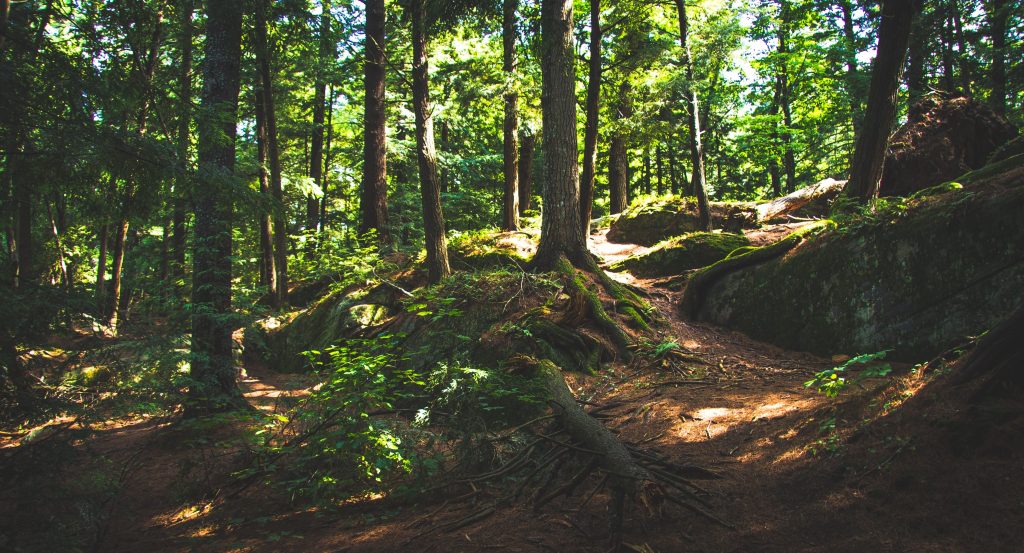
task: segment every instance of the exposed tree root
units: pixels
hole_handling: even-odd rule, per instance
[[[585,411],[566,384],[560,368],[552,361],[519,356],[513,362],[538,381],[546,392],[551,412],[513,429],[534,437],[502,465],[485,473],[451,481],[449,485],[470,485],[475,490],[489,483],[497,486],[497,498],[492,502],[457,520],[425,530],[421,535],[435,531],[453,531],[492,515],[495,507],[527,497],[535,510],[540,510],[559,497],[569,497],[599,476],[597,483],[582,499],[580,508],[604,488],[609,492],[609,537],[613,551],[621,547],[623,519],[628,504],[640,504],[648,516],[662,516],[666,504],[674,504],[727,528],[733,527],[711,512],[706,498],[709,494],[691,480],[721,478],[717,474],[699,467],[677,464],[655,452],[622,441],[591,414]],[[515,483],[513,491],[501,484],[510,480]],[[602,406],[592,411],[596,413],[612,408]],[[507,433],[493,439],[502,440],[508,438]],[[528,487],[534,490],[531,494],[523,496]]]

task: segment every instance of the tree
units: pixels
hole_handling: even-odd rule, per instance
[[[313,125],[310,146],[309,176],[313,184],[322,188],[324,172],[323,167],[324,150],[326,97],[328,65],[334,62],[335,53],[333,36],[331,32],[331,1],[323,0],[321,4],[318,57],[315,71],[316,79],[314,84]],[[306,230],[316,230],[320,224],[319,218],[320,204],[317,196],[311,193],[306,197]]]
[[[580,220],[578,168],[578,148],[576,130],[575,67],[572,0],[543,0],[541,6],[542,113],[544,136],[542,147],[545,163],[541,238],[533,263],[538,268],[550,268],[564,255],[575,265],[584,267],[591,260]]]
[[[428,22],[426,0],[411,0],[410,11],[412,22],[413,64],[413,98],[416,128],[417,157],[418,162],[429,280],[435,283],[451,275],[448,256],[443,214],[441,206],[439,181],[433,129],[433,114],[431,110],[429,94],[428,41]]]
[[[880,26],[877,54],[873,64],[863,130],[856,143],[850,178],[845,190],[846,195],[866,202],[878,196],[885,154],[896,113],[897,94],[907,53],[912,24],[917,8],[916,2],[908,0],[885,0],[882,5],[882,21]]]
[[[360,233],[375,231],[381,244],[390,244],[387,223],[388,216],[387,189],[385,85],[385,20],[386,16],[384,0],[366,0],[364,60],[364,130],[363,173],[360,200]]]
[[[1010,2],[1006,0],[987,0],[986,5],[988,16],[992,47],[992,57],[989,74],[991,88],[989,103],[993,110],[1000,115],[1005,115],[1007,109],[1006,70],[1007,38],[1006,33],[1010,7]]]
[[[275,204],[272,218],[273,225],[274,265],[276,274],[272,305],[279,307],[287,304],[288,284],[288,251],[286,217],[282,181],[282,174],[278,139],[273,74],[271,68],[271,50],[268,40],[268,27],[272,0],[258,0],[255,7],[254,40],[257,66],[262,102],[262,111],[266,125],[267,163],[269,164],[270,192]]]
[[[192,117],[192,92],[193,24],[194,0],[180,0],[178,7],[179,34],[178,39],[179,62],[178,87],[178,118],[177,140],[179,171],[174,187],[172,223],[172,239],[170,272],[172,277],[183,277],[185,266],[185,245],[188,178],[190,166],[189,157],[191,142],[190,138]]]
[[[201,185],[194,188],[195,232],[193,260],[191,375],[194,382],[189,390],[198,412],[213,411],[236,406],[242,402],[236,379],[232,353],[231,290],[232,262],[232,220],[237,112],[240,83],[241,31],[244,0],[207,0],[207,28],[203,74],[204,81],[201,100],[203,114],[199,119],[198,154]]]
[[[503,70],[505,74],[505,97],[503,133],[503,161],[504,185],[502,230],[517,230],[519,226],[519,187],[517,166],[518,158],[518,94],[515,83],[516,67],[516,15],[518,0],[503,0]]]
[[[697,199],[698,207],[699,225],[701,229],[708,231],[712,230],[712,221],[710,213],[710,206],[707,191],[703,145],[701,139],[699,102],[694,82],[693,63],[688,39],[689,29],[685,0],[676,0],[679,21],[680,43],[683,54],[682,64],[685,73],[686,89],[686,97],[688,101],[688,116],[691,159],[693,170],[693,175],[691,183]]]
[[[629,190],[629,165],[627,139],[625,130],[619,129],[612,136],[609,148],[609,210],[613,215],[625,210],[628,204]],[[630,97],[632,91],[627,75],[619,86],[619,101],[616,110],[616,121],[625,120],[632,116],[633,109]]]
[[[589,235],[594,195],[597,155],[598,130],[600,107],[600,95],[602,64],[602,54],[601,5],[600,0],[590,0],[590,32],[587,93],[586,98],[586,117],[584,139],[583,173],[580,185],[580,220],[584,234]]]

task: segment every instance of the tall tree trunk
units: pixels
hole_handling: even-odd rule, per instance
[[[541,9],[542,122],[544,131],[543,148],[545,167],[541,237],[533,264],[541,269],[551,267],[564,255],[574,264],[582,265],[590,261],[580,217],[578,159],[579,155],[576,128],[575,68],[575,46],[573,36],[573,0],[542,0]]]
[[[680,184],[678,180],[675,151],[672,141],[670,136],[668,143],[668,164],[669,180],[671,192],[672,195],[679,195],[680,191]]]
[[[852,0],[839,0],[838,4],[843,17],[844,54],[846,67],[846,86],[849,99],[849,106],[852,126],[855,137],[859,134],[863,117],[861,100],[862,96],[857,61],[857,47]]]
[[[256,121],[257,152],[258,156],[260,194],[267,204],[271,204],[270,185],[270,172],[268,166],[269,150],[267,126],[265,114],[265,101],[262,87],[258,81],[255,87],[254,102]],[[260,230],[261,272],[261,278],[260,283],[268,289],[271,299],[277,296],[276,272],[273,246],[272,223],[270,211],[263,209],[258,213],[258,225]]]
[[[526,134],[522,136],[520,155],[518,165],[519,193],[519,202],[520,216],[524,215],[526,211],[530,209],[532,200],[533,160],[536,141],[536,136],[532,134]]]
[[[912,26],[912,31],[909,43],[908,59],[906,70],[906,82],[908,90],[909,102],[913,104],[924,95],[926,86],[925,66],[930,54],[927,48],[929,37],[929,29],[925,22],[923,17],[916,17]]]
[[[971,77],[968,54],[966,48],[966,43],[964,35],[962,17],[959,5],[958,0],[948,0],[953,25],[954,37],[957,45],[958,61],[960,75],[960,84],[964,94],[970,95],[971,89]]]
[[[650,194],[652,190],[652,169],[651,162],[650,149],[649,144],[644,146],[643,155],[643,188],[645,194]]]
[[[519,226],[519,187],[517,167],[518,155],[518,94],[515,81],[516,77],[516,14],[519,0],[503,0],[503,70],[505,74],[505,96],[503,134],[503,159],[504,185],[502,230],[517,230]]]
[[[207,23],[202,100],[203,116],[199,120],[199,140],[198,145],[199,173],[209,180],[194,188],[195,238],[193,258],[191,377],[194,382],[189,391],[197,411],[204,412],[238,406],[242,402],[236,379],[232,353],[231,278],[233,190],[226,180],[233,178],[235,159],[235,140],[240,79],[241,35],[243,0],[207,0]]]
[[[319,229],[322,234],[327,230],[327,207],[329,199],[330,169],[332,162],[333,118],[333,112],[334,102],[336,98],[334,84],[329,84],[327,107],[327,115],[323,170],[323,175],[321,188],[322,192],[322,196],[320,202]]]
[[[617,130],[612,136],[609,148],[609,210],[611,214],[616,214],[625,210],[629,201],[629,184],[630,178],[629,171],[628,148],[623,130]],[[628,81],[623,81],[620,86],[616,120],[621,121],[627,119],[632,116],[632,106],[630,101],[631,87]]]
[[[101,317],[105,315],[105,310],[107,258],[108,246],[108,225],[105,223],[100,226],[97,237],[99,250],[96,270],[95,293],[96,309],[97,315]]]
[[[597,160],[597,151],[601,80],[602,76],[602,31],[600,17],[601,7],[600,0],[590,0],[590,30],[588,79],[586,101],[586,119],[585,123],[583,169],[580,185],[580,222],[585,235],[589,235],[592,214]]]
[[[360,234],[375,230],[379,241],[383,246],[391,243],[387,225],[388,214],[387,201],[385,79],[385,22],[386,14],[384,0],[366,0],[364,84],[365,91],[364,112],[364,166],[361,191],[360,206],[361,217],[359,229]]]
[[[951,30],[952,22],[951,11],[948,2],[941,2],[941,7],[936,9],[941,10],[942,18],[940,25],[940,41],[943,71],[942,86],[948,92],[955,92],[957,88],[955,72],[955,62],[953,52],[953,38]]]
[[[114,225],[114,242],[112,256],[112,262],[110,295],[106,308],[105,314],[108,325],[116,331],[119,321],[119,308],[121,304],[124,259],[127,247],[126,241],[130,223],[123,217]]]
[[[7,153],[8,163],[6,170],[10,172],[13,183],[13,196],[15,207],[15,238],[16,246],[15,289],[36,281],[36,275],[34,265],[34,243],[32,234],[33,212],[33,204],[32,185],[20,171],[20,160],[23,154],[21,146],[24,142],[20,140],[14,151]]]
[[[448,257],[444,221],[440,197],[440,187],[433,131],[433,118],[429,97],[429,79],[426,0],[411,0],[413,55],[413,96],[416,130],[417,155],[418,161],[429,279],[433,284],[451,275]]]
[[[1001,115],[1006,115],[1007,110],[1006,71],[1006,47],[1007,23],[1010,8],[1007,0],[989,0],[988,5],[988,15],[992,46],[992,58],[989,77],[991,89],[989,104],[995,112]]]
[[[781,59],[779,63],[777,79],[780,93],[780,104],[783,115],[783,126],[782,139],[784,150],[784,166],[786,177],[786,188],[789,193],[793,192],[796,186],[795,179],[795,160],[792,142],[792,115],[790,93],[791,89],[788,69],[790,52],[789,43],[789,28],[791,17],[791,10],[788,0],[781,0],[780,19],[778,27],[778,48]]]
[[[693,67],[688,38],[688,21],[685,0],[676,0],[680,30],[680,41],[683,53],[683,64],[687,86],[686,95],[689,103],[688,112],[691,158],[693,173],[691,184],[697,200],[698,207],[699,225],[702,230],[712,231],[712,222],[706,182],[703,145],[701,139],[699,102],[696,89],[693,85],[694,78]]]
[[[281,166],[276,123],[276,113],[271,66],[271,50],[267,38],[271,0],[258,0],[255,12],[255,41],[257,62],[262,90],[264,116],[266,121],[270,177],[270,191],[275,204],[273,215],[274,264],[276,272],[276,292],[273,304],[278,307],[287,305],[288,282],[287,255],[288,251],[286,213],[282,187]]]
[[[663,150],[660,144],[656,148],[656,167],[657,189],[657,194],[662,196],[665,192],[663,178]]]
[[[323,167],[323,151],[326,93],[327,83],[327,65],[333,62],[333,41],[331,33],[331,2],[327,0],[321,0],[322,12],[320,17],[319,50],[315,75],[312,136],[310,142],[309,176],[312,182],[318,186],[322,185]],[[312,193],[306,197],[306,230],[317,230],[319,226],[319,199]]]
[[[179,68],[178,85],[179,95],[177,141],[179,171],[174,184],[172,235],[171,274],[175,279],[184,275],[185,261],[186,208],[188,193],[188,176],[190,172],[189,154],[190,146],[190,128],[192,120],[192,51],[194,0],[180,0],[179,11],[179,34],[178,38],[179,58]]]
[[[865,202],[878,196],[885,154],[895,117],[900,80],[907,52],[912,22],[917,8],[916,3],[903,0],[886,0],[882,5],[882,20],[879,31],[879,42],[873,67],[863,131],[856,144],[850,179],[844,191],[848,196],[858,198]]]

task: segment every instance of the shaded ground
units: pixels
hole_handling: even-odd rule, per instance
[[[660,518],[628,513],[624,540],[637,551],[808,552],[912,551],[925,552],[1017,551],[1024,538],[1023,426],[1018,405],[994,413],[976,410],[964,401],[965,393],[946,384],[943,364],[914,372],[899,366],[893,379],[871,381],[833,401],[803,386],[813,374],[835,364],[832,360],[781,350],[726,330],[683,322],[676,315],[677,293],[658,289],[650,297],[669,323],[664,333],[681,347],[666,359],[613,367],[596,377],[573,377],[573,387],[580,398],[596,404],[618,403],[605,422],[626,440],[651,446],[679,462],[691,462],[718,472],[725,478],[705,483],[714,512],[737,528],[730,531],[672,507]],[[223,420],[201,429],[183,426],[172,416],[63,429],[53,440],[74,464],[59,468],[50,484],[6,480],[0,513],[6,527],[0,549],[65,551],[15,525],[35,525],[44,505],[56,512],[78,505],[93,505],[97,527],[80,531],[96,551],[604,551],[607,498],[602,492],[583,505],[583,498],[597,482],[587,482],[578,497],[558,499],[539,512],[512,503],[487,518],[448,534],[432,528],[474,514],[494,490],[482,489],[467,500],[435,494],[411,503],[400,498],[367,497],[325,512],[305,507],[275,489],[256,484],[243,489],[228,475],[246,461],[246,446],[235,441],[243,421]],[[259,409],[274,411],[305,394],[302,377],[279,374],[262,367],[248,367],[242,382],[248,399]],[[119,481],[104,493],[86,490],[76,495],[76,481],[101,458]],[[605,242],[600,234],[590,244],[608,263],[639,250]],[[7,436],[3,451],[43,452],[17,446],[17,436]]]

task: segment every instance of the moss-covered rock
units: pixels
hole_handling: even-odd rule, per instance
[[[737,249],[750,245],[750,241],[741,234],[722,233],[695,232],[666,240],[659,243],[646,253],[624,259],[611,267],[616,271],[626,270],[638,277],[659,277],[675,275],[712,264],[724,258]]]
[[[632,243],[650,246],[668,238],[700,230],[696,201],[693,197],[662,197],[652,201],[638,202],[619,215],[612,221],[607,237],[609,241],[619,243]],[[739,211],[751,211],[755,208],[753,203],[727,202],[711,202],[711,208],[713,224],[717,228],[721,228],[725,220]],[[753,216],[750,220],[757,220]]]
[[[305,351],[322,351],[342,338],[352,336],[364,329],[379,324],[394,314],[389,306],[394,304],[394,292],[383,284],[368,291],[362,289],[338,290],[322,298],[306,310],[291,316],[276,317],[264,320],[246,329],[244,336],[246,357],[258,358],[272,369],[281,372],[299,372],[311,368]]]
[[[999,186],[997,191],[988,185],[942,195],[913,207],[899,217],[865,222],[807,239],[783,257],[733,271],[711,282],[696,310],[699,319],[734,328],[781,346],[823,354],[872,352],[894,347],[893,358],[920,361],[956,345],[966,337],[986,330],[1013,311],[1024,299],[1024,188]]]

